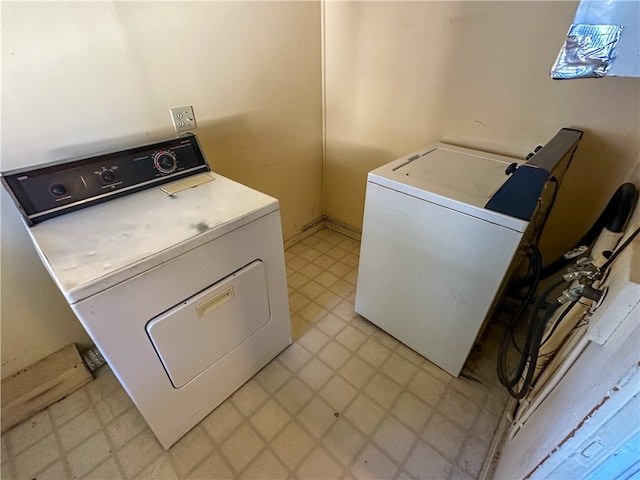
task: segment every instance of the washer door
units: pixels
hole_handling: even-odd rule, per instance
[[[270,321],[270,314],[264,265],[261,260],[256,260],[205,290],[148,322],[146,326],[147,333],[174,387],[181,388],[261,329]]]

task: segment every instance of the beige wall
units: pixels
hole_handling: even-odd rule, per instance
[[[285,239],[297,234],[302,226],[322,215],[320,2],[183,2],[169,3],[129,2],[2,2],[2,170],[83,155],[174,135],[168,108],[193,104],[200,138],[213,170],[280,198]],[[89,340],[40,263],[13,206],[2,193],[2,374],[3,378],[71,342],[89,345]]]
[[[559,254],[567,243],[560,238],[578,239],[639,159],[640,103],[640,78],[610,78],[564,81],[552,81],[548,75],[574,16],[577,2],[432,2],[327,2],[324,6],[325,31],[326,127],[325,190],[327,215],[361,229],[367,171],[436,140],[523,158],[537,145],[546,143],[562,126],[585,130],[585,135],[548,224],[549,228],[541,246],[549,259]]]
[[[558,202],[558,212],[574,211],[566,229],[551,218],[546,250],[559,251],[556,239],[579,235],[580,226],[589,225],[613,191],[639,161],[640,79],[613,78],[556,82],[547,76],[575,12],[576,2],[325,2],[323,23],[320,2],[108,2],[2,3],[2,170],[119,147],[173,135],[167,108],[193,104],[199,127],[197,131],[214,170],[280,198],[285,239],[295,236],[302,226],[324,214],[360,229],[367,171],[436,139],[521,157],[567,125],[587,132]],[[2,195],[2,377],[73,341],[87,345],[87,338],[41,266],[13,208]],[[322,101],[326,151],[322,159]],[[324,40],[325,62],[321,57],[321,33]]]

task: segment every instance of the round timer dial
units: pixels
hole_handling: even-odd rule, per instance
[[[167,174],[171,173],[175,171],[177,167],[177,161],[174,154],[168,151],[158,151],[154,156],[154,165],[156,169],[162,173]]]
[[[115,182],[117,178],[115,173],[114,170],[110,169],[104,169],[98,175],[100,180],[104,185],[108,185],[113,183]]]

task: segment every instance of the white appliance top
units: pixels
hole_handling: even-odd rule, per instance
[[[73,303],[126,280],[278,209],[278,200],[214,173],[201,173],[212,180],[169,195],[159,187],[149,189],[47,220],[27,229],[45,265],[69,302]],[[166,189],[172,187],[170,183],[162,186]]]
[[[504,170],[512,163],[525,163],[513,158],[440,143],[435,143],[380,167],[368,173],[368,181],[491,222],[521,232],[525,231],[529,222],[489,210],[484,208],[491,196],[509,179]]]

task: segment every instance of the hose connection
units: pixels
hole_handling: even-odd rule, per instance
[[[575,302],[584,297],[585,298],[598,302],[604,294],[604,290],[599,290],[589,285],[585,285],[580,283],[576,283],[563,291],[557,300],[561,305],[570,302]]]

